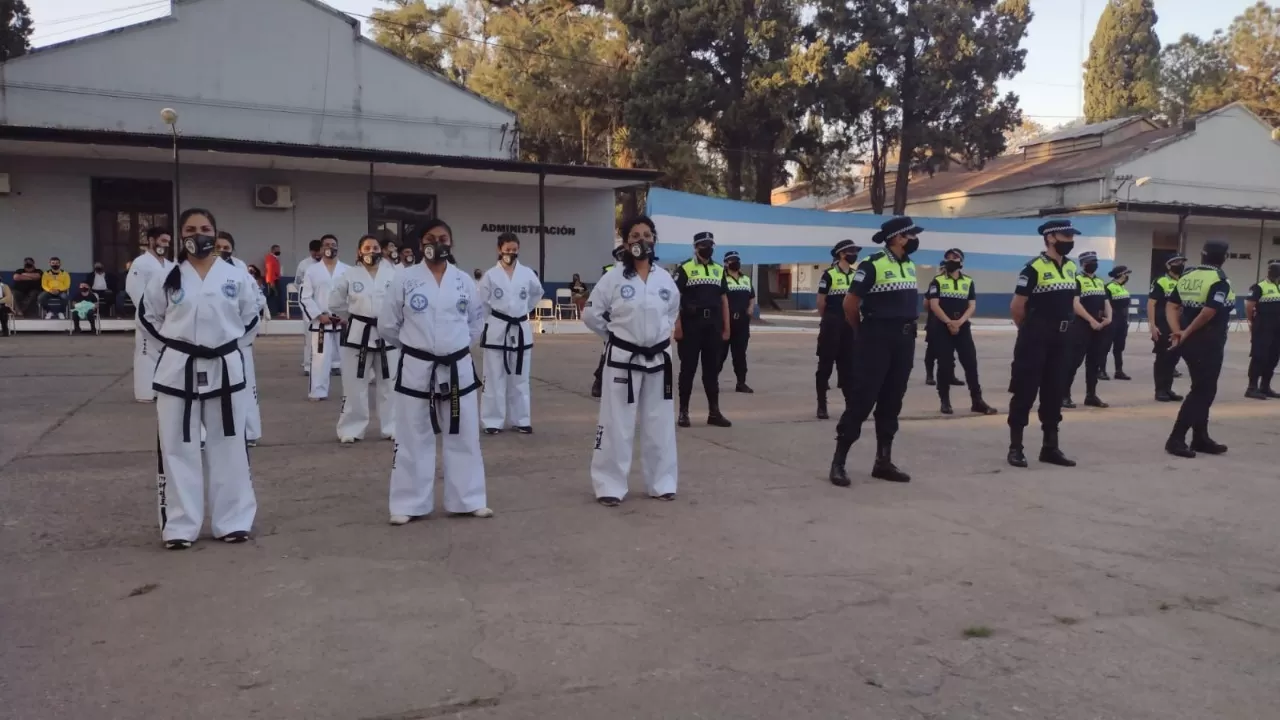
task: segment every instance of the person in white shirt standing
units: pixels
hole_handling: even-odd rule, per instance
[[[482,333],[484,310],[476,298],[474,279],[452,263],[452,237],[450,227],[438,218],[425,227],[421,246],[423,262],[398,270],[379,313],[379,332],[388,343],[401,349],[395,400],[396,445],[390,481],[389,506],[391,525],[402,525],[432,512],[437,436],[443,439],[444,508],[446,512],[486,518],[494,514],[486,505],[485,471],[481,454],[476,391],[479,387],[469,349]]]
[[[247,387],[251,401],[246,419],[245,436],[247,444],[251,447],[256,447],[262,436],[261,414],[256,379],[256,365],[253,344],[257,332],[246,334],[241,343]],[[257,282],[249,275],[247,265],[238,258],[234,257],[235,245],[234,237],[228,232],[218,231],[215,243],[215,252],[224,260],[232,264],[248,276],[258,303],[258,314],[255,324],[260,321],[263,308],[266,304],[266,298]]]
[[[300,299],[303,312],[309,324],[309,335],[311,339],[312,357],[308,399],[315,401],[327,399],[330,385],[330,368],[337,367],[342,319],[328,313],[328,303],[333,283],[343,275],[350,267],[338,259],[338,238],[327,234],[322,240],[322,259],[307,270]]]
[[[593,289],[583,314],[584,325],[607,340],[603,390],[590,473],[597,501],[608,508],[618,506],[627,495],[629,471],[638,434],[640,444],[641,468],[648,494],[656,499],[675,500],[677,487],[677,452],[672,384],[671,339],[680,308],[680,293],[671,275],[652,263],[656,234],[653,222],[643,215],[625,222],[621,231],[626,248],[622,262],[610,269]]]
[[[135,348],[133,368],[135,401],[146,403],[154,402],[156,395],[152,386],[155,368],[162,346],[154,328],[148,326],[144,304],[145,293],[154,276],[166,277],[175,264],[169,259],[171,235],[167,229],[152,227],[146,232],[147,243],[143,253],[132,262],[126,281],[126,293],[135,306]]]
[[[480,345],[484,350],[484,383],[481,402],[481,421],[487,435],[501,432],[507,420],[522,434],[532,433],[530,401],[530,379],[533,339],[528,316],[543,296],[544,290],[535,273],[528,267],[518,262],[520,242],[516,235],[508,232],[498,237],[499,262],[480,277],[477,295],[488,315]]]
[[[208,210],[190,209],[182,213],[179,224],[183,247],[179,262],[168,274],[155,276],[144,294],[146,320],[157,330],[165,348],[155,369],[154,387],[157,392],[159,463],[157,482],[159,519],[166,549],[188,549],[196,540],[203,524],[206,490],[215,538],[231,544],[248,540],[257,507],[251,479],[244,433],[248,402],[241,348],[244,337],[257,332],[258,304],[257,291],[247,274],[214,255],[216,220]],[[197,434],[202,426],[209,428],[207,447],[203,452]]]
[[[367,234],[358,242],[358,263],[334,281],[328,300],[329,313],[341,318],[344,324],[340,350],[342,373],[343,399],[337,426],[337,434],[341,443],[353,443],[364,438],[370,417],[369,402],[370,384],[376,385],[380,434],[385,439],[395,439],[393,410],[394,378],[392,368],[398,365],[399,352],[387,345],[378,332],[378,315],[397,270],[387,261],[383,261],[382,249],[377,238]]]
[[[306,272],[322,258],[322,240],[313,240],[309,242],[308,255],[299,262],[294,277],[294,283],[299,295],[299,305],[304,285]],[[310,373],[312,348],[310,332],[303,332],[302,367],[305,375]]]

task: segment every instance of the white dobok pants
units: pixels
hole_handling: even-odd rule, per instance
[[[339,366],[341,332],[335,331],[318,331],[312,330],[308,333],[311,344],[311,364],[309,397],[315,399],[324,399],[328,397],[330,382],[330,368]],[[320,342],[323,335],[323,343]]]
[[[221,399],[194,400],[188,431],[191,441],[184,441],[183,422],[185,399],[159,393],[156,404],[158,418],[161,474],[157,479],[159,518],[163,540],[196,540],[202,528],[205,506],[206,481],[213,536],[221,537],[232,532],[251,530],[257,507],[245,444],[244,427],[250,397],[245,391],[239,391],[232,394],[232,412],[235,433],[231,436],[224,435]],[[202,425],[207,428],[207,446],[202,453],[200,438]]]
[[[360,368],[358,348],[342,346],[340,350],[343,394],[342,406],[337,425],[338,438],[364,438],[370,419],[370,387],[376,385],[377,391],[377,405],[380,435],[384,438],[393,438],[395,434],[394,391],[396,370],[399,359],[398,351],[388,347],[386,351],[386,366],[389,370],[389,377],[383,378],[383,358],[381,353],[370,350],[366,351],[363,378],[358,377]]]
[[[647,493],[653,497],[677,492],[677,462],[676,431],[673,399],[664,398],[664,376],[660,369],[651,373],[631,371],[635,402],[628,403],[627,370],[611,367],[606,362],[602,378],[602,398],[591,466],[591,477],[596,497],[625,498],[628,491],[628,477],[637,438],[640,444],[640,463]]]
[[[516,375],[516,356],[514,351],[485,348],[484,353],[484,383],[481,402],[481,422],[485,428],[502,429],[508,420],[513,427],[531,426],[530,377],[531,370],[532,348],[524,349],[522,374]]]
[[[135,399],[139,401],[151,401],[157,397],[153,387],[154,373],[160,352],[163,347],[162,343],[139,325],[135,327],[135,349],[133,363],[133,374]]]
[[[256,376],[256,365],[254,355],[254,349],[252,344],[242,348],[245,377],[247,386],[246,391],[249,397],[244,433],[246,440],[257,441],[262,438],[262,426],[260,406]]]
[[[477,392],[473,391],[459,398],[458,434],[450,434],[450,414],[448,398],[437,403],[398,392],[394,396],[396,443],[390,483],[389,511],[391,515],[422,516],[430,514],[434,507],[433,496],[436,462],[436,437],[430,416],[438,405],[443,450],[444,510],[450,513],[470,513],[487,506],[484,469],[479,437]],[[458,363],[459,385],[464,388],[475,382],[474,364],[466,357]],[[441,366],[436,370],[433,386],[438,390],[449,381],[449,368]]]

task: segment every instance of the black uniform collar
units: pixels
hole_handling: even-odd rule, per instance
[[[1052,259],[1046,252],[1040,253],[1040,258],[1054,264],[1056,268],[1060,270],[1064,267],[1067,262],[1071,262],[1065,256],[1062,262],[1058,262]]]

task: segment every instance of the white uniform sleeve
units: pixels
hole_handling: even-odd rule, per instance
[[[308,320],[315,321],[324,311],[321,299],[315,296],[315,283],[304,281],[300,289],[300,304],[305,316]],[[310,274],[311,270],[310,268],[307,273]],[[319,265],[316,265],[311,268],[313,269]]]
[[[610,312],[610,301],[617,276],[611,272],[605,274],[592,290],[585,307],[582,319],[587,328],[603,338],[608,338],[608,321],[605,316]]]
[[[139,260],[135,259],[134,266],[130,270],[127,276],[125,289],[126,293],[130,299],[136,305],[142,298],[147,289],[147,282],[141,269],[137,267]]]
[[[345,318],[348,318],[349,308],[349,290],[350,286],[349,273],[345,273],[335,280],[329,294],[327,306],[331,314],[337,314]]]
[[[151,280],[143,291],[144,319],[157,334],[161,333],[168,305],[168,294],[163,286],[168,273],[153,273]]]
[[[669,303],[668,311],[669,319],[672,324],[674,330],[674,324],[679,316],[680,308],[680,292],[674,280],[670,280],[671,300]]]
[[[530,271],[529,275],[530,279],[528,286],[528,291],[529,301],[526,314],[533,312],[543,297],[545,292],[543,287],[537,275]]]
[[[405,299],[404,278],[404,272],[395,272],[388,288],[383,302],[378,310],[378,333],[386,343],[396,347],[400,347],[399,336],[404,317],[403,312]]]
[[[476,287],[476,295],[478,302],[482,307],[487,308],[491,306],[492,294],[493,289],[489,279],[489,272],[484,272]]]
[[[241,348],[252,341],[259,334],[261,306],[259,302],[260,294],[255,280],[244,271],[240,280],[240,291],[238,295],[239,311],[245,332],[241,340]]]
[[[469,328],[470,344],[474,345],[480,338],[484,330],[485,308],[484,304],[477,302],[473,302],[468,305],[468,324]],[[478,297],[478,292],[473,280],[467,276],[467,282],[471,285],[470,289],[472,297]]]

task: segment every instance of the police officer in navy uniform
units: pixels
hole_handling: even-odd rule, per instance
[[[1173,381],[1178,375],[1176,366],[1181,354],[1180,350],[1171,347],[1171,331],[1168,325],[1166,308],[1168,299],[1185,269],[1187,258],[1178,254],[1166,260],[1166,274],[1152,281],[1147,303],[1148,322],[1153,343],[1153,372],[1155,399],[1161,402],[1180,401],[1184,398],[1173,390]]]
[[[1131,270],[1124,265],[1117,265],[1107,273],[1112,279],[1105,288],[1112,309],[1111,336],[1108,343],[1116,367],[1115,380],[1127,381],[1133,379],[1123,371],[1123,354],[1126,347],[1129,324],[1131,297],[1126,286],[1131,274]],[[1104,353],[1102,366],[1098,376],[1098,380],[1111,380],[1106,371],[1106,353]]]
[[[1194,458],[1197,452],[1216,455],[1227,452],[1227,446],[1215,442],[1208,434],[1207,428],[1211,406],[1215,398],[1226,344],[1230,314],[1233,303],[1231,285],[1221,267],[1227,258],[1229,247],[1225,241],[1211,240],[1206,242],[1202,250],[1202,264],[1183,273],[1167,302],[1166,317],[1171,331],[1170,349],[1181,348],[1181,355],[1187,365],[1191,379],[1191,388],[1181,406],[1172,431],[1165,448],[1168,453],[1179,457]],[[1193,433],[1190,447],[1186,443],[1187,430]]]
[[[848,452],[860,436],[862,425],[874,408],[877,443],[876,457],[872,477],[893,482],[909,482],[910,476],[895,466],[892,460],[892,443],[898,429],[898,418],[914,361],[919,292],[915,266],[909,256],[918,249],[920,228],[908,217],[895,217],[883,224],[872,240],[887,247],[885,251],[876,253],[859,265],[854,275],[852,286],[844,301],[846,320],[855,330],[852,381],[843,387],[846,407],[837,427],[837,445],[830,468],[829,479],[832,484],[846,488],[851,482],[845,468]]]
[[[1066,458],[1059,448],[1059,427],[1062,417],[1062,406],[1070,360],[1069,330],[1080,306],[1080,287],[1076,280],[1076,265],[1066,257],[1074,249],[1074,237],[1079,234],[1068,219],[1046,221],[1038,229],[1044,240],[1045,250],[1026,264],[1019,274],[1011,307],[1011,317],[1019,329],[1015,344],[1011,385],[1013,392],[1009,410],[1010,444],[1007,460],[1014,467],[1028,467],[1023,446],[1023,432],[1028,422],[1031,408],[1039,397],[1039,414],[1044,436],[1039,458],[1041,462],[1071,468],[1077,463]]]
[[[1076,275],[1076,280],[1080,287],[1080,302],[1069,334],[1074,354],[1063,400],[1063,407],[1071,409],[1077,407],[1071,397],[1071,388],[1082,364],[1085,369],[1086,393],[1084,405],[1103,409],[1110,406],[1097,396],[1097,385],[1100,370],[1104,364],[1111,330],[1112,311],[1104,281],[1096,275],[1098,267],[1098,258],[1096,252],[1088,251],[1079,255],[1079,265],[1081,272]]]
[[[602,352],[596,369],[594,375],[594,379],[590,395],[594,398],[600,398],[602,394],[602,379],[603,369],[606,357],[606,352]],[[625,243],[617,245],[612,252],[615,263],[619,263],[623,262],[622,254],[626,251]],[[604,265],[602,275],[608,272],[613,268],[614,264]]]
[[[817,419],[828,419],[827,396],[831,372],[834,365],[837,375],[837,386],[841,389],[853,382],[848,374],[852,371],[853,329],[846,321],[843,306],[845,297],[851,287],[860,248],[850,238],[838,241],[831,251],[833,263],[823,274],[819,281],[817,302],[820,321],[817,349],[818,364],[816,373]]]
[[[681,294],[681,309],[674,330],[680,359],[678,427],[690,427],[688,408],[695,374],[701,361],[703,384],[708,402],[708,425],[730,428],[731,422],[720,412],[718,379],[722,346],[729,338],[729,308],[723,267],[713,261],[714,237],[711,232],[699,232],[694,237],[695,256],[674,269],[673,276]]]
[[[751,278],[741,273],[741,259],[738,251],[728,251],[724,257],[726,290],[730,313],[729,322],[730,333],[728,343],[724,345],[721,357],[721,366],[732,353],[734,373],[737,379],[735,391],[749,394],[755,392],[746,384],[747,366],[746,354],[750,335],[750,321],[756,295],[752,286]]]
[[[1263,399],[1280,398],[1280,394],[1273,389],[1272,382],[1277,363],[1280,359],[1280,259],[1271,259],[1268,264],[1267,276],[1251,287],[1249,296],[1246,301],[1246,316],[1249,323],[1251,339],[1251,350],[1248,371],[1248,384],[1245,397],[1253,399]]]
[[[937,385],[942,413],[950,415],[953,411],[950,399],[951,379],[955,374],[955,361],[957,355],[967,378],[971,399],[971,412],[990,416],[997,412],[983,400],[978,373],[976,350],[972,335],[970,319],[976,311],[976,285],[972,278],[962,273],[964,254],[959,248],[951,248],[944,253],[943,272],[933,278],[926,292],[926,307],[932,324],[926,322],[926,335],[937,354],[939,378]]]

